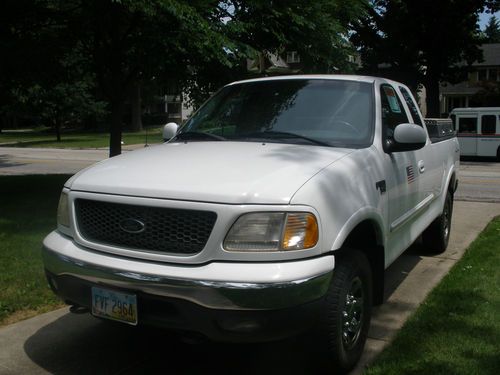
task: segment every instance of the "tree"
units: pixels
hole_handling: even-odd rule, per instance
[[[47,35],[47,61],[54,61],[57,68],[71,50],[91,62],[82,62],[82,70],[95,80],[107,103],[110,114],[110,157],[121,153],[122,122],[126,102],[133,99],[136,120],[140,108],[138,90],[140,85],[153,81],[166,87],[175,86],[188,93],[198,102],[227,81],[245,77],[245,60],[260,52],[280,53],[291,47],[300,52],[307,72],[327,72],[345,65],[346,56],[352,51],[347,39],[349,24],[365,10],[366,0],[320,0],[307,4],[299,0],[76,0],[21,0],[17,3],[11,0],[5,0],[13,6],[5,14],[7,35],[10,35],[12,9],[21,9],[15,20],[26,33],[19,37],[19,42],[28,39],[36,41],[40,35]],[[68,88],[67,80],[51,82],[55,71],[47,63],[50,80],[40,80],[38,75],[34,75],[33,82],[46,90],[50,87],[57,87],[60,94]],[[64,95],[56,95],[51,97],[62,99]],[[26,14],[30,15],[32,21],[27,21]]]
[[[486,43],[500,43],[500,24],[497,18],[493,15],[494,16],[490,17],[489,21],[484,30],[485,40]]]
[[[61,138],[61,125],[68,121],[80,122],[83,116],[103,113],[103,103],[96,101],[93,93],[95,89],[95,77],[88,68],[89,60],[72,40],[64,37],[68,22],[67,15],[73,9],[64,7],[64,2],[49,0],[32,1],[28,0],[6,0],[0,4],[1,21],[0,26],[0,47],[3,52],[0,61],[0,94],[2,98],[0,112],[3,120],[15,120],[22,113],[54,127],[58,142]]]
[[[483,82],[480,84],[481,88],[471,99],[475,106],[486,107],[496,107],[500,102],[500,82]]]
[[[365,70],[369,72],[377,72],[390,78],[401,78],[415,90],[418,84],[423,84],[427,92],[427,108],[429,116],[439,116],[439,85],[441,81],[456,83],[464,79],[467,67],[475,61],[481,61],[482,54],[479,48],[481,37],[478,25],[478,16],[485,6],[496,7],[499,3],[482,0],[444,0],[440,1],[428,0],[415,1],[409,0],[375,0],[370,14],[355,27],[356,32],[351,39],[360,48]]]
[[[274,1],[260,0],[235,0],[218,2],[218,17],[224,20],[223,25],[224,33],[231,42],[226,49],[230,64],[220,64],[216,61],[212,61],[208,64],[193,64],[190,68],[188,78],[183,85],[191,100],[197,105],[207,98],[208,94],[226,83],[249,76],[246,66],[247,59],[259,59],[265,54],[279,55],[288,50],[297,51],[301,57],[302,73],[330,73],[338,70],[353,71],[353,65],[347,61],[355,52],[348,40],[348,36],[351,24],[366,12],[368,5],[366,0],[341,1],[337,0],[318,0],[314,2],[305,2],[301,0]]]

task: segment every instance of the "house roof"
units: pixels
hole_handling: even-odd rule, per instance
[[[472,66],[500,66],[500,43],[492,43],[490,44],[484,44],[480,47],[483,52],[483,57],[484,61],[480,63],[476,62]]]

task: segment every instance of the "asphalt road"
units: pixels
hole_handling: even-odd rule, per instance
[[[88,166],[106,158],[108,155],[108,150],[82,150],[60,149],[26,148],[0,147],[0,175],[16,175],[39,174],[73,174]]]
[[[459,187],[455,196],[455,200],[471,201],[494,202],[500,202],[500,162],[486,159],[469,159],[461,161],[459,177]]]

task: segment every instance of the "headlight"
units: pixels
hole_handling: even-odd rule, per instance
[[[60,196],[58,207],[57,217],[57,221],[58,225],[61,225],[69,228],[70,224],[69,216],[69,212],[68,197],[67,193],[63,192],[62,192]]]
[[[294,212],[295,213],[272,212],[265,213],[251,213],[241,216],[234,224],[230,230],[224,242],[224,249],[231,251],[279,251],[307,249],[313,247],[317,244],[319,235],[317,221],[314,215],[310,213]]]

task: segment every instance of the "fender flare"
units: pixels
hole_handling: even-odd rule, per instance
[[[372,221],[375,225],[377,245],[385,246],[384,226],[382,217],[377,209],[373,207],[363,207],[353,213],[343,226],[336,237],[331,247],[330,246],[331,250],[337,250],[341,248],[351,232],[361,223],[365,221]]]

